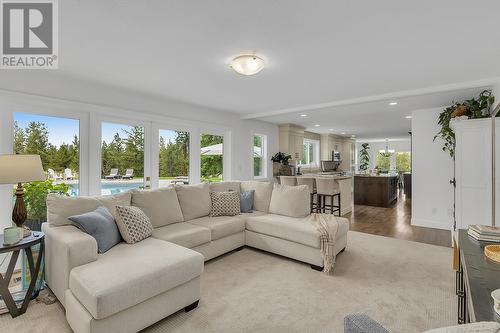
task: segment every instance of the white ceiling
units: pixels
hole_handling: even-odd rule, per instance
[[[60,34],[60,74],[125,89],[238,113],[243,116],[279,122],[296,122],[293,115],[265,117],[269,114],[285,113],[296,108],[306,109],[312,105],[335,102],[421,89],[432,91],[432,87],[462,83],[461,88],[467,88],[468,82],[500,77],[500,36],[498,29],[500,0],[459,1],[455,0],[388,0],[340,1],[258,0],[248,1],[226,0],[147,1],[113,0],[59,0]],[[336,129],[354,130],[366,136],[377,135],[387,130],[381,122],[375,126],[366,120],[391,119],[400,134],[408,128],[398,117],[391,118],[397,111],[385,107],[383,102],[317,111],[318,120]],[[267,67],[255,76],[247,77],[236,74],[227,65],[231,57],[246,52],[254,52],[267,60]],[[433,100],[443,104],[443,96],[411,100],[412,107],[432,104]],[[403,113],[409,109],[402,103],[398,109]],[[355,129],[357,122],[365,123]]]
[[[261,117],[262,120],[279,124],[288,122],[304,126],[309,131],[320,133],[329,133],[347,136],[355,135],[357,139],[369,140],[391,138],[408,138],[408,133],[411,129],[411,119],[407,119],[406,116],[411,116],[413,111],[446,106],[452,102],[478,95],[485,87],[468,89],[461,89],[454,91],[377,101],[316,109],[311,111],[294,112],[266,117]],[[398,105],[392,106],[388,104],[393,101],[397,101]],[[301,117],[302,113],[308,117]]]

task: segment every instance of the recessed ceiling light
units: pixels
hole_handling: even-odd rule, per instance
[[[321,126],[318,124],[313,125],[316,127],[317,127]]]
[[[329,131],[333,131],[333,129],[329,129]]]
[[[307,114],[302,114],[299,116],[303,117],[307,117]]]
[[[412,117],[413,116],[409,115],[404,118],[408,119],[412,119]]]
[[[390,106],[394,106],[398,104],[398,102],[394,101],[390,102],[389,103]]]
[[[265,67],[265,63],[263,59],[255,55],[240,55],[232,60],[230,65],[233,70],[240,74],[245,75],[252,75],[256,74],[261,71]]]
[[[347,133],[345,132],[341,132],[342,135],[345,135]]]

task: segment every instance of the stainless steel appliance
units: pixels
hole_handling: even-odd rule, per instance
[[[332,161],[336,162],[340,162],[342,161],[340,152],[338,151],[332,151]]]
[[[338,161],[321,161],[321,171],[324,172],[330,172],[339,171],[338,168],[340,164],[340,162]]]

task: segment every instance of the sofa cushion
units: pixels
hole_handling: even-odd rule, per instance
[[[116,223],[122,237],[127,243],[131,244],[139,242],[151,236],[153,228],[149,219],[146,215],[140,208],[132,206],[116,206]]]
[[[211,207],[210,189],[208,184],[201,184],[197,185],[176,185],[175,188],[177,192],[178,198],[185,221],[191,220],[200,217],[209,215]]]
[[[232,192],[210,192],[211,200],[211,210],[209,216],[213,217],[218,216],[232,216],[239,215],[240,211],[240,193],[232,191]]]
[[[245,219],[239,216],[220,216],[216,217],[203,217],[189,221],[191,224],[208,228],[211,232],[211,236],[212,240],[216,240],[222,238],[241,232],[245,230]]]
[[[255,232],[298,243],[316,248],[320,247],[319,234],[315,227],[308,219],[308,217],[302,218],[296,218],[279,215],[269,214],[252,217],[246,217],[246,229]],[[349,222],[346,218],[338,217],[339,227],[337,233],[336,240],[347,234],[349,227]]]
[[[102,319],[112,315],[185,283],[199,276],[203,270],[203,256],[197,252],[175,244],[152,238],[150,238],[135,244],[120,243],[104,254],[99,255],[97,261],[74,268],[70,274],[69,287],[73,294],[95,319]]]
[[[221,182],[217,182],[211,183],[209,184],[210,190],[210,192],[226,192],[230,191],[239,192],[241,191],[240,182],[238,181],[225,181]]]
[[[48,223],[55,225],[70,225],[72,224],[68,217],[75,215],[79,215],[84,213],[93,211],[100,206],[105,206],[115,219],[115,208],[117,205],[122,206],[129,206],[131,203],[131,192],[120,193],[120,194],[105,196],[85,197],[87,196],[72,197],[56,194],[48,194],[47,199],[47,217]]]
[[[276,214],[299,218],[304,217],[310,214],[310,193],[307,185],[291,186],[286,185],[274,184],[269,209],[269,213]]]
[[[155,238],[171,242],[188,248],[192,248],[203,244],[211,242],[211,233],[208,228],[202,227],[185,222],[176,223],[166,226],[154,229],[152,236]]]
[[[172,188],[161,188],[163,189],[151,190],[136,190],[132,191],[132,205],[140,208],[149,218],[154,228],[161,227],[172,223],[183,222],[184,218],[182,212],[178,199],[176,190]]]
[[[81,230],[90,235],[97,241],[98,253],[103,253],[107,251],[112,247],[121,242],[122,238],[115,222],[115,220],[109,211],[104,206],[100,206],[96,210],[79,215],[72,216],[68,218],[73,224]]]
[[[268,182],[250,181],[242,181],[241,184],[241,191],[247,191],[254,190],[254,200],[253,209],[267,213],[269,212],[269,206],[271,198],[273,187],[272,183]]]

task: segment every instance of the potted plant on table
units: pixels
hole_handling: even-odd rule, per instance
[[[287,175],[291,175],[291,169],[289,166],[289,162],[291,158],[291,155],[288,155],[282,152],[278,152],[270,159],[273,163],[273,176]]]

